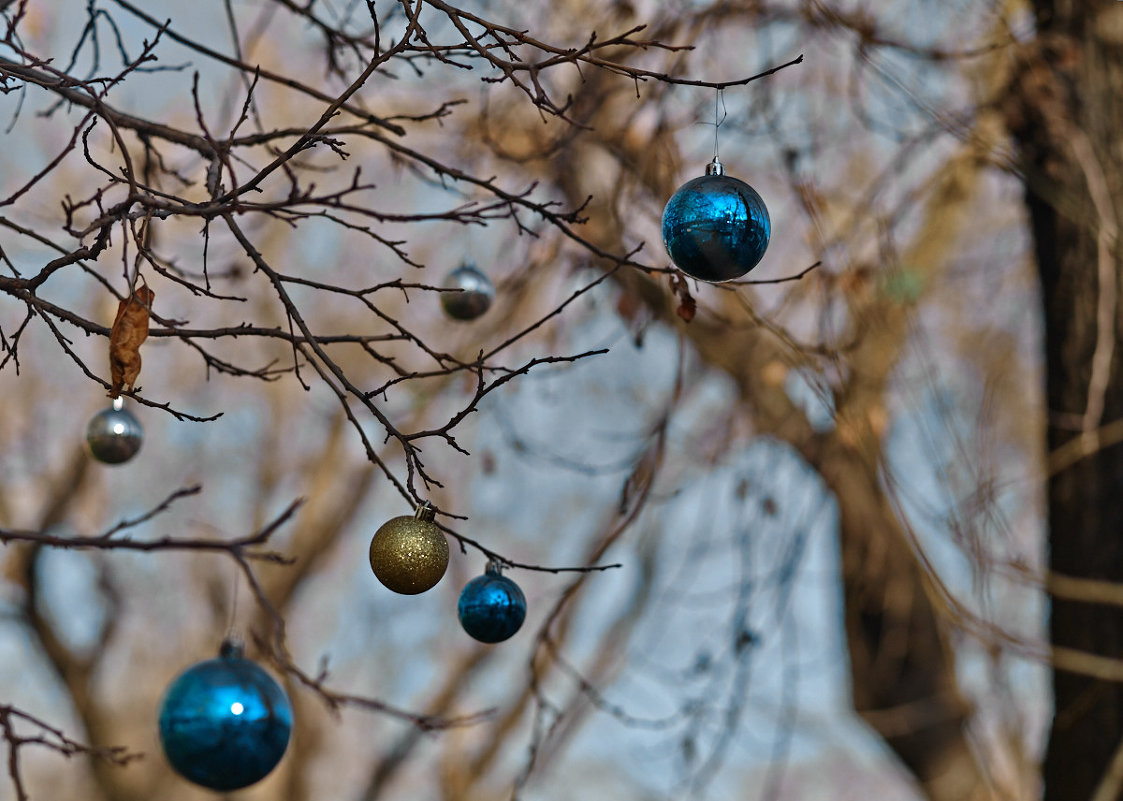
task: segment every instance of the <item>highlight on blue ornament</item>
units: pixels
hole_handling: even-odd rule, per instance
[[[218,658],[198,663],[184,671],[169,687],[163,700],[159,717],[159,733],[164,752],[170,764],[184,778],[211,790],[228,791],[246,787],[259,781],[272,771],[285,753],[292,729],[292,712],[289,700],[277,682],[257,664],[244,658],[241,645],[228,640],[224,642]]]
[[[703,281],[714,283],[729,281],[742,277],[757,265],[767,249],[771,231],[770,218],[762,197],[747,183],[724,174],[724,167],[716,157],[707,167],[706,175],[690,180],[677,190],[667,203],[662,216],[662,235],[667,252],[677,267],[686,274]]]
[[[518,631],[525,619],[527,610],[525,596],[517,584],[501,574],[498,563],[490,561],[484,574],[472,580],[463,588],[458,603],[458,614],[462,627],[474,639],[487,643],[497,643],[508,639]]]

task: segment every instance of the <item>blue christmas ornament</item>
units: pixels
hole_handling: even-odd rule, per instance
[[[291,706],[282,688],[258,665],[242,657],[241,645],[228,641],[223,644],[219,658],[201,662],[187,669],[174,681],[165,694],[159,717],[159,731],[164,751],[173,768],[184,778],[213,790],[226,791],[246,787],[265,777],[278,763],[286,750],[292,726]]]
[[[496,643],[508,639],[518,631],[526,617],[526,602],[524,594],[515,582],[501,575],[499,565],[490,561],[484,574],[470,581],[463,589],[458,602],[458,614],[462,627],[473,638],[486,643]]]
[[[662,218],[662,234],[666,250],[677,267],[686,274],[703,281],[715,283],[733,280],[744,276],[760,261],[768,245],[771,227],[768,211],[760,195],[746,183],[724,174],[724,167],[716,157],[707,167],[705,176],[692,179],[679,188],[666,204]]]

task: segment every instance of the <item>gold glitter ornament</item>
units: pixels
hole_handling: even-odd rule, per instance
[[[395,592],[409,595],[422,593],[436,585],[444,575],[449,561],[449,547],[445,536],[433,522],[436,510],[426,501],[417,508],[415,515],[395,517],[383,524],[375,533],[370,544],[369,557],[373,573],[386,587]]]

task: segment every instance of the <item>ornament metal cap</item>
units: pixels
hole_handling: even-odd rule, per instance
[[[503,566],[499,561],[490,557],[484,570],[486,575],[497,576],[501,576]]]
[[[716,155],[711,162],[707,164],[705,174],[708,176],[714,175],[719,176],[725,175],[725,168]]]
[[[223,640],[219,650],[219,657],[226,659],[240,659],[244,658],[245,648],[244,642],[239,638],[235,636],[229,636]]]
[[[418,505],[414,515],[415,519],[428,522],[432,522],[435,518],[435,509],[427,500]]]

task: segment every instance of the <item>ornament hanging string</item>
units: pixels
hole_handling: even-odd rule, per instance
[[[719,158],[719,135],[718,130],[725,121],[728,116],[728,111],[724,97],[724,87],[715,87],[715,101],[713,121],[700,120],[694,125],[712,125],[714,128],[714,159],[716,162]]]
[[[714,136],[714,160],[716,163],[719,159],[719,137],[718,130],[725,120],[728,114],[724,99],[724,89],[720,87],[716,89],[715,96],[714,127],[715,131]]]
[[[227,630],[224,640],[229,641],[241,641],[236,627],[239,596],[239,592],[241,577],[241,571],[236,563],[234,569],[234,578],[232,591],[230,612],[228,622]]]

